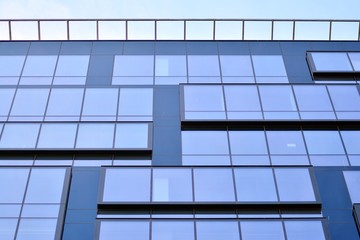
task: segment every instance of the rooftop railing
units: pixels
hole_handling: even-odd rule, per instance
[[[304,40],[341,41],[360,41],[360,20],[301,20],[281,19],[277,20],[249,19],[11,19],[0,19],[0,40],[4,41],[25,40]]]

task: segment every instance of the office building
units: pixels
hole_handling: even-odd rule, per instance
[[[316,239],[348,240],[359,239],[360,199],[360,43],[356,41],[311,41],[195,40],[171,41],[149,40],[77,41],[0,41],[0,239],[65,239],[208,240],[285,239],[289,240]]]

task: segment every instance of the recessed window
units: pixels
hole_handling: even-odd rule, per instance
[[[348,191],[349,191],[350,196],[352,203],[360,203],[360,190],[359,186],[360,178],[360,171],[343,171]]]
[[[330,79],[349,80],[353,80],[359,76],[360,70],[360,54],[357,52],[307,52],[307,60],[310,67],[311,73],[314,79],[317,80],[325,79],[326,80]]]

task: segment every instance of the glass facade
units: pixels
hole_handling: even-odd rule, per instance
[[[302,239],[359,239],[355,219],[360,199],[359,185],[360,181],[360,96],[359,92],[360,46],[358,42],[256,41],[73,41],[0,42],[0,239],[131,239],[168,240],[187,239],[193,240]]]

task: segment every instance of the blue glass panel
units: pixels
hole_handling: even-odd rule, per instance
[[[253,55],[252,58],[253,63],[256,77],[257,76],[287,76],[284,63],[283,59],[281,55]]]
[[[225,119],[225,110],[223,92],[221,86],[184,86],[184,96],[185,112],[198,112],[199,116],[195,115],[194,119],[198,118],[209,119]],[[184,116],[187,118],[187,115]]]
[[[28,177],[29,173],[29,169],[25,169],[17,168],[18,169],[10,168],[2,168],[4,169],[0,169],[0,202],[1,204],[6,203],[22,203],[24,195]]]
[[[255,154],[259,155],[264,154],[268,154],[265,137],[264,131],[229,131],[230,142],[231,152],[233,154]]]
[[[42,116],[44,115],[48,97],[49,93],[49,89],[42,88],[36,89],[18,89],[16,93],[15,99],[11,111],[11,115],[18,118],[27,117],[39,117],[35,120],[42,120]]]
[[[123,169],[106,169],[105,181],[104,183],[103,202],[150,202],[150,169],[132,168],[125,168]]]
[[[148,120],[152,120],[153,104],[153,89],[149,88],[120,88],[120,94],[118,110],[118,117],[125,120],[142,120],[140,119]]]
[[[153,221],[152,224],[152,240],[194,240],[194,225],[193,221],[172,221],[166,220],[168,221]]]
[[[360,180],[360,171],[345,171],[343,172],[345,179],[346,183],[351,199],[352,203],[360,203],[360,190],[359,186]]]
[[[53,204],[41,205],[35,204],[37,205],[29,204],[24,204],[23,207],[21,215],[21,217],[42,218],[57,218],[59,214],[60,206],[59,204]]]
[[[304,131],[304,135],[309,154],[345,154],[341,140],[338,131]]]
[[[67,123],[66,124],[62,123],[57,123],[49,124],[43,123],[41,127],[40,135],[38,141],[37,148],[42,148],[61,149],[63,148],[72,149],[74,148],[76,132],[77,130],[77,124]]]
[[[165,55],[157,55],[155,58],[155,75],[158,76],[185,76],[187,75],[186,66],[186,56],[182,55],[173,56]]]
[[[0,219],[0,239],[5,240],[12,240],[14,239],[17,226],[18,219]]]
[[[3,88],[5,89],[0,89],[0,103],[1,101],[0,108],[0,116],[7,116],[9,112],[13,99],[15,91],[15,89],[11,88]]]
[[[232,169],[207,168],[202,169],[194,169],[194,184],[195,202],[231,202],[235,201],[235,195],[234,191],[235,191],[234,187]]]
[[[189,55],[188,58],[188,66],[189,76],[220,76],[219,63],[218,56],[216,55]]]
[[[257,86],[224,86],[225,95],[227,111],[229,112],[234,111],[261,111],[261,107],[260,104],[258,91],[256,87]]]
[[[250,56],[246,55],[241,56],[227,55],[221,55],[220,57],[221,69],[222,76],[254,76]]]
[[[348,54],[350,59],[353,67],[355,71],[360,71],[360,53],[356,53],[353,52],[349,53]]]
[[[301,132],[302,131],[267,131],[266,133],[268,140],[271,155],[272,154],[306,154],[306,151],[303,138]]]
[[[145,221],[131,221],[101,221],[99,235],[99,240],[117,240],[121,239],[132,240],[148,240],[150,236],[150,231],[149,222]]]
[[[50,93],[50,97],[47,109],[46,116],[53,120],[78,120],[80,115],[83,97],[84,89],[82,88],[53,88]]]
[[[348,57],[346,53],[334,52],[311,52],[313,53],[309,53],[315,65],[316,71],[335,71],[333,72],[340,71],[352,71],[352,68]]]
[[[280,201],[294,201],[298,202],[305,201],[316,201],[312,183],[308,169],[300,168],[279,168],[275,170],[276,182],[277,184]]]
[[[150,55],[130,55],[132,56],[126,55],[122,55],[120,56],[115,56],[114,67],[113,76],[153,76],[154,74],[154,56]]]
[[[340,131],[345,147],[347,154],[360,154],[360,131]]]
[[[90,56],[82,55],[83,56],[62,55],[59,58],[55,75],[58,76],[86,76],[88,68]]]
[[[87,123],[83,124],[80,124],[79,126],[77,138],[76,143],[76,148],[92,148],[97,149],[108,148],[112,148],[113,146],[114,134],[114,124],[98,123]]]
[[[182,153],[185,154],[229,154],[229,150],[227,136],[227,131],[182,131]]]
[[[152,199],[153,201],[162,202],[174,201],[177,202],[192,202],[193,198],[192,191],[192,175],[190,169],[171,169],[168,168],[164,169],[153,169],[153,176]]]
[[[285,227],[287,238],[289,240],[305,240],[303,239],[312,240],[324,240],[326,239],[324,233],[323,227],[321,221],[285,221]]]
[[[238,168],[234,170],[235,176],[236,188],[237,194],[237,198],[238,202],[278,202],[276,191],[274,177],[272,169],[258,168],[252,168],[240,169]]]
[[[240,223],[241,229],[241,235],[243,240],[281,240],[285,239],[282,223],[279,221],[245,221]]]
[[[57,219],[21,219],[20,222],[18,230],[17,238],[15,239],[20,240],[42,240],[55,239],[56,227],[57,223]]]
[[[28,148],[35,149],[38,134],[40,126],[40,124],[24,123],[7,123],[4,128],[0,142],[0,148],[4,149],[5,148],[28,149]]]
[[[24,64],[25,56],[0,56],[0,76],[20,76],[23,65]]]
[[[325,86],[294,86],[294,90],[297,101],[298,106],[300,111],[333,111],[329,97]]]
[[[85,96],[83,108],[82,113],[82,119],[85,120],[99,119],[115,120],[115,118],[117,111],[118,93],[118,89],[110,88],[88,88],[85,92]]]
[[[263,110],[266,111],[297,111],[297,109],[293,93],[290,86],[259,86],[259,89],[262,102]]]
[[[45,56],[33,56],[29,55],[26,59],[25,65],[22,74],[22,76],[53,76],[57,59],[57,56],[53,56],[49,55]]]
[[[30,179],[28,185],[25,201],[25,203],[62,203],[62,199],[66,169],[64,168],[33,168],[31,172]]]
[[[329,90],[332,101],[333,104],[336,111],[360,111],[360,97],[358,89],[354,86],[328,86],[328,90]]]
[[[138,123],[124,123],[122,124],[117,124],[116,127],[115,144],[115,148],[126,149],[146,149],[150,148],[149,143],[149,124],[145,123],[144,124]]]
[[[196,234],[197,240],[225,240],[223,239],[230,240],[238,240],[240,239],[239,235],[239,231],[238,222],[236,221],[197,221],[196,224]]]

